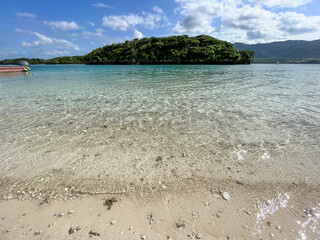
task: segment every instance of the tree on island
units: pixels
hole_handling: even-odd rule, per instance
[[[30,59],[26,58],[12,59],[0,60],[0,64],[17,64],[19,60],[27,61],[31,64],[119,64],[249,64],[253,62],[254,58],[254,51],[246,50],[236,50],[231,43],[219,40],[207,35],[201,35],[193,37],[184,36],[175,36],[158,38],[154,37],[148,38],[136,39],[122,43],[109,45],[96,49],[84,56],[70,56],[58,57],[46,60],[42,59]]]
[[[201,35],[194,37],[189,37],[186,35],[181,36],[175,36],[158,38],[154,37],[148,38],[136,39],[122,43],[109,45],[94,50],[90,53],[84,56],[84,60],[86,64],[249,64],[253,62],[254,58],[254,51],[247,50],[237,51],[231,43],[219,40],[207,35]]]
[[[20,61],[26,61],[30,64],[32,65],[33,64],[84,64],[84,57],[82,56],[65,56],[63,57],[58,57],[46,60],[37,58],[21,58],[11,59],[7,59],[0,61],[0,64],[13,65],[17,64]]]

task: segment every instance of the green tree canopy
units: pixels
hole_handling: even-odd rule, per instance
[[[148,38],[136,39],[122,43],[109,45],[94,50],[90,53],[84,56],[84,62],[87,64],[250,64],[254,58],[254,52],[249,50],[239,51],[236,50],[231,43],[219,40],[207,35],[201,35],[194,37],[189,37],[186,35],[181,36],[175,36],[158,38],[154,37]]]

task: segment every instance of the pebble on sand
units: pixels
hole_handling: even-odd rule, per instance
[[[116,221],[114,220],[110,221],[111,226],[112,225],[115,225]]]
[[[230,198],[230,196],[228,192],[223,192],[222,196],[225,200],[229,200]]]
[[[106,200],[105,201],[103,205],[106,206],[107,206],[107,210],[110,210],[114,203],[119,201],[114,197],[113,197],[111,198],[110,198]]]
[[[203,236],[199,233],[198,234],[197,232],[196,239],[201,239],[202,237]]]
[[[152,213],[148,215],[147,218],[149,220],[149,224],[151,224],[155,221],[154,214]]]
[[[71,228],[68,230],[69,235],[73,234],[74,232],[75,234],[75,229],[73,227],[69,227]]]
[[[186,226],[187,223],[184,221],[180,222],[176,222],[176,227],[179,229]]]
[[[92,231],[91,229],[89,233],[90,235],[99,236],[100,236],[100,233]]]
[[[141,234],[141,239],[144,240],[146,239],[146,236],[143,234]]]
[[[243,186],[245,185],[244,182],[243,182],[239,180],[237,180],[236,183]]]

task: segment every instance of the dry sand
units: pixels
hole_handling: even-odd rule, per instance
[[[161,190],[154,192],[139,190],[122,194],[98,194],[71,200],[63,201],[55,200],[47,203],[34,200],[1,200],[0,205],[0,239],[141,239],[192,239],[315,239],[320,236],[317,224],[320,214],[318,200],[320,195],[318,190],[320,186],[309,186],[302,184],[271,184],[263,183],[251,185],[242,182],[197,180],[187,180],[179,187],[172,185],[162,186]],[[114,197],[116,200],[109,210],[104,204],[106,200]],[[226,191],[231,197],[226,201],[222,196]]]

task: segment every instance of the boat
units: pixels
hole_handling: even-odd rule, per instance
[[[4,65],[0,66],[0,73],[7,72],[26,72],[30,70],[29,63],[25,61],[19,61],[17,65]]]

